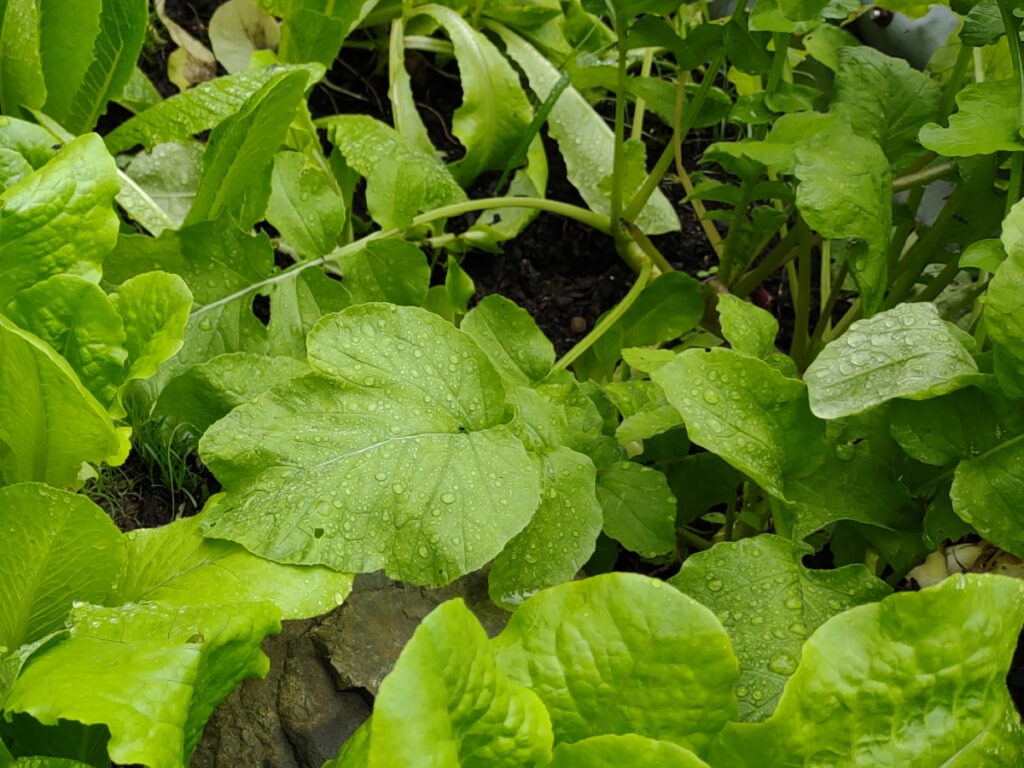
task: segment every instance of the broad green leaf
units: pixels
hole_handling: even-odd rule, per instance
[[[245,71],[249,68],[253,53],[263,50],[272,50],[277,47],[280,37],[279,23],[252,0],[229,0],[217,7],[210,19],[208,30],[213,54],[229,73]]]
[[[0,483],[31,481],[45,482],[54,486],[77,487],[82,462],[120,464],[127,455],[130,446],[125,435],[116,429],[105,409],[83,385],[70,365],[47,344],[0,316]]]
[[[959,35],[962,43],[973,47],[980,47],[996,43],[1006,32],[1000,11],[999,4],[994,0],[982,0],[969,9],[964,18],[964,23]]]
[[[7,311],[7,316],[23,329],[34,334],[60,354],[71,366],[83,384],[102,406],[110,407],[124,378],[124,365],[128,357],[124,324],[112,301],[98,286],[79,277],[56,275],[17,294]]]
[[[123,764],[141,763],[154,768],[178,768],[187,764],[213,708],[243,679],[265,676],[270,664],[258,647],[265,637],[280,630],[276,608],[269,603],[179,607],[151,604],[109,608],[80,603],[72,609],[69,619],[70,637],[32,656],[21,672],[4,707],[11,712],[23,712],[50,726],[62,718],[92,724],[105,724],[110,730],[109,752],[111,760]]]
[[[833,419],[860,413],[895,398],[927,399],[961,388],[977,377],[978,369],[972,357],[938,314],[933,304],[920,302],[903,304],[870,318],[853,323],[846,333],[827,346],[805,372],[811,410],[820,418]]]
[[[958,110],[948,118],[948,128],[932,123],[924,125],[919,132],[919,140],[924,147],[941,155],[957,157],[988,154],[1000,151],[1021,151],[1024,146],[1020,136],[1020,90],[1016,80],[1010,79],[970,83],[957,92],[956,99]]]
[[[279,231],[284,240],[292,246],[304,260],[322,256],[333,248],[344,225],[346,212],[343,198],[336,190],[324,170],[312,164],[302,153],[288,151],[277,153],[273,168],[271,192],[266,213],[267,221]]]
[[[153,410],[153,417],[168,419],[174,425],[185,425],[192,434],[200,436],[215,422],[225,416],[233,409],[273,386],[309,373],[309,367],[305,362],[286,356],[265,356],[242,352],[236,352],[217,356],[204,363],[198,363],[168,382],[161,392]]]
[[[595,494],[595,470],[590,458],[564,447],[558,447],[537,456],[534,460],[540,480],[540,504],[526,528],[512,539],[495,559],[489,573],[489,591],[495,603],[511,608],[518,606],[523,600],[542,589],[572,580],[593,553],[596,540],[602,526],[602,511]]]
[[[925,123],[935,119],[940,95],[940,85],[902,60],[888,56],[873,48],[862,45],[839,48],[838,65],[830,110],[843,116],[857,135],[873,140],[880,145],[895,172],[900,172],[917,163],[925,153],[917,139],[918,132]]]
[[[430,768],[491,768],[548,764],[552,741],[551,721],[540,699],[530,690],[510,679],[495,660],[495,652],[479,622],[460,600],[451,600],[438,607],[423,620],[382,685],[374,706],[366,764],[367,768],[388,768],[413,764]]]
[[[307,72],[301,71],[284,72],[274,77],[242,104],[238,111],[214,128],[203,156],[203,169],[195,199],[186,219],[187,224],[227,217],[245,231],[263,216],[270,194],[272,170],[275,156],[294,117],[308,80]]]
[[[447,260],[444,287],[448,302],[453,311],[453,316],[461,317],[468,312],[468,303],[473,297],[476,291],[474,281],[460,265],[457,259],[451,257]]]
[[[823,462],[812,472],[796,478],[787,478],[785,486],[786,500],[774,504],[776,525],[786,536],[799,540],[839,520],[850,520],[881,528],[897,530],[913,518],[913,507],[907,487],[899,481],[887,462],[865,451],[852,449],[853,456],[846,456],[841,446],[828,454]]]
[[[675,533],[676,499],[671,493],[664,474],[652,468],[628,461],[615,463],[603,469],[598,478],[597,497],[601,504],[604,520],[604,532],[627,548],[645,557],[653,557],[673,551],[676,545]]]
[[[150,152],[142,152],[133,157],[126,167],[125,172],[164,212],[176,229],[182,225],[192,205],[199,184],[203,146],[196,142],[182,143],[168,142],[155,145]]]
[[[615,434],[620,443],[624,444],[634,441],[646,440],[684,425],[682,417],[676,409],[668,403],[661,388],[652,382],[644,379],[635,379],[622,382],[610,382],[602,388],[604,394],[608,397],[623,416],[622,422],[616,427]]]
[[[512,616],[506,628],[492,641],[500,667],[514,681],[530,686],[544,702],[551,716],[556,745],[601,735],[637,733],[702,753],[715,733],[737,713],[733,688],[738,678],[738,666],[725,631],[712,613],[694,600],[656,580],[634,574],[614,573],[553,587],[527,600]]]
[[[482,300],[465,315],[459,328],[476,341],[500,374],[511,383],[528,385],[539,381],[548,375],[555,361],[555,351],[549,339],[545,336],[529,313],[509,300],[497,294],[491,294]]]
[[[1003,430],[989,400],[976,387],[968,387],[939,397],[921,401],[897,400],[889,405],[890,432],[909,457],[927,464],[942,466],[975,456],[995,446]]]
[[[120,188],[113,159],[106,152],[98,136],[90,134],[69,142],[61,152],[38,171],[29,175],[0,194],[0,305],[4,305],[19,291],[56,274],[76,275],[92,282],[98,282],[102,260],[114,247],[118,230],[118,218],[113,209],[113,201]]]
[[[39,109],[46,100],[46,87],[40,58],[41,36],[40,25],[41,9],[37,0],[6,0],[2,7],[3,13],[0,32],[0,105],[4,114],[14,116],[23,115],[26,109]]]
[[[857,285],[866,315],[880,310],[887,283],[888,249],[892,216],[892,175],[888,161],[877,143],[861,136],[836,121],[831,129],[804,139],[796,144],[794,173],[799,182],[796,194],[796,205],[808,225],[826,237],[849,240],[849,270]]]
[[[279,609],[283,619],[302,619],[327,613],[342,603],[352,589],[352,575],[338,572],[319,566],[282,565],[253,555],[237,544],[223,540],[203,538],[199,529],[206,513],[156,528],[135,530],[126,535],[126,565],[111,603],[136,603],[151,602],[180,607],[204,604],[238,604],[264,601],[274,603]],[[217,504],[215,499],[209,502],[208,508]]]
[[[1012,241],[1007,247],[1008,255],[998,268],[989,284],[984,306],[985,327],[993,343],[995,360],[995,372],[1007,393],[1016,396],[1024,395],[1024,321],[1021,316],[1024,309],[1024,248]],[[1007,219],[1007,225],[1017,219],[1024,209],[1018,205]],[[1013,235],[1004,234],[1004,240]]]
[[[92,28],[93,22],[77,3],[43,4],[42,53],[47,89],[45,112],[71,132],[77,134],[92,130],[106,111],[109,100],[118,97],[131,76],[144,43],[148,19],[148,4],[142,0],[103,0],[95,35]],[[82,57],[80,52],[71,59],[67,58],[66,48],[83,48],[92,52],[88,58]],[[56,11],[60,14],[55,25],[49,23]],[[55,48],[61,52],[54,56]]]
[[[731,294],[720,294],[717,299],[717,308],[724,337],[735,351],[765,360],[776,352],[775,343],[779,328],[777,320],[771,313],[758,307]]]
[[[626,765],[636,768],[663,768],[668,765],[677,768],[710,768],[707,764],[690,751],[668,741],[658,741],[639,734],[605,735],[588,738],[571,744],[561,744],[556,747],[549,768],[615,768]]]
[[[442,26],[452,42],[458,66],[463,99],[452,118],[452,132],[466,149],[466,154],[450,166],[453,176],[465,187],[485,170],[502,170],[532,119],[530,104],[520,85],[516,71],[490,40],[456,12],[437,4],[430,4],[416,9],[417,14],[428,14]]]
[[[385,301],[399,305],[421,306],[426,299],[430,276],[430,267],[425,254],[413,244],[401,238],[386,238],[365,243],[363,247],[347,252],[337,260],[343,275],[343,283],[352,304],[379,301]]]
[[[828,620],[806,641],[799,667],[790,679],[773,716],[763,723],[727,724],[709,754],[710,765],[786,768],[826,765],[838,768],[885,765],[999,767],[1016,764],[1024,753],[1024,732],[1004,682],[1020,629],[1020,608],[1024,587],[1019,581],[998,576],[954,576],[925,591],[897,593],[878,602],[852,608]]]
[[[151,377],[163,362],[175,354],[182,344],[182,338],[192,304],[192,295],[182,277],[164,272],[146,272],[121,283],[111,298],[124,324],[128,354],[126,380]]]
[[[992,448],[979,456],[960,462],[956,469],[950,494],[954,511],[988,541],[1019,556],[1024,556],[1024,529],[1021,524],[1021,509],[1024,502],[1024,435],[1018,435]]]
[[[492,559],[528,522],[539,502],[538,477],[523,447],[506,426],[505,392],[499,376],[473,341],[427,310],[367,303],[324,318],[308,336],[309,362],[317,373],[274,388],[237,409],[208,430],[201,444],[201,455],[228,492],[205,525],[205,534],[237,541],[254,553],[280,562],[324,564],[341,571],[360,572],[382,568],[399,579],[426,584],[444,584]]]
[[[806,386],[801,381],[788,378],[765,362],[725,349],[687,350],[652,374],[652,379],[662,387],[668,400],[682,415],[691,439],[721,457],[754,480],[773,496],[784,498],[784,477],[801,475],[819,462],[825,425],[813,416],[808,407]]]
[[[320,121],[328,130],[330,140],[344,156],[347,164],[367,180],[366,201],[373,219],[383,228],[407,227],[416,214],[463,201],[467,195],[437,158],[416,147],[386,124],[365,115],[338,115]]]
[[[74,601],[102,602],[106,599],[124,561],[119,532],[106,514],[85,497],[37,483],[23,483],[0,488],[0,525],[4,531],[0,546],[0,634],[0,647],[11,649],[34,642],[62,628]]]
[[[735,691],[739,699],[739,719],[745,723],[765,720],[774,711],[787,681],[797,668],[804,640],[829,618],[856,605],[881,599],[893,591],[884,583],[877,579],[862,565],[853,565],[833,570],[810,570],[802,565],[801,559],[814,551],[810,546],[767,534],[732,542],[720,542],[709,550],[691,555],[669,583],[713,610],[729,634],[740,665],[741,675]]]
[[[26,162],[28,167],[23,175],[28,175],[32,170],[41,168],[55,156],[57,150],[54,149],[53,134],[37,124],[7,116],[0,116],[0,149],[6,157],[16,156]],[[10,186],[21,178],[7,178],[4,186]]]
[[[8,768],[90,768],[89,764],[83,763],[73,759],[46,757],[22,757],[9,764]]]
[[[678,499],[679,508],[677,522],[683,524],[696,520],[714,507],[736,502],[737,489],[743,481],[743,475],[717,455],[708,451],[686,455],[681,461],[668,464],[663,468],[671,489]]]
[[[294,62],[317,62],[328,68],[333,64],[343,42],[353,30],[378,4],[379,0],[350,0],[344,3],[333,0],[302,0],[288,7],[289,12],[280,14],[284,16],[279,53],[283,61]]]
[[[549,114],[548,134],[556,140],[566,164],[568,178],[577,189],[589,207],[596,212],[606,215],[610,212],[610,198],[601,189],[602,181],[612,175],[614,135],[601,116],[595,112],[577,90],[570,86],[563,91]],[[531,45],[514,33],[498,24],[492,22],[488,24],[505,42],[506,52],[526,73],[531,89],[541,98],[545,97],[559,80],[560,71]],[[659,234],[680,229],[678,218],[669,201],[657,190],[639,215],[635,224],[648,234]],[[628,196],[634,190],[626,190]]]
[[[780,9],[786,18],[795,21],[817,21],[829,3],[829,0],[778,0],[778,4]]]
[[[236,114],[245,102],[271,80],[277,80],[289,72],[306,72],[311,82],[318,81],[323,75],[323,68],[315,63],[295,66],[281,66],[220,77],[197,85],[182,93],[172,96],[121,124],[104,138],[111,153],[121,153],[139,144],[148,150],[160,143],[171,142],[182,143],[199,133],[211,129],[230,116]]]
[[[629,21],[642,14],[652,14],[667,15],[675,12],[681,4],[680,0],[582,0],[581,4],[584,9],[591,13],[599,16],[607,13],[612,16],[615,26],[624,30]]]

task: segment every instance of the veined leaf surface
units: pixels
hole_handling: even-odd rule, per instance
[[[271,389],[212,426],[201,443],[202,456],[228,492],[203,529],[207,535],[235,540],[259,555],[282,562],[327,565],[340,571],[359,572],[383,568],[391,575],[414,583],[443,584],[489,561],[528,523],[539,503],[538,476],[524,448],[507,426],[505,390],[496,371],[473,340],[427,310],[367,303],[324,318],[308,336],[309,363],[317,373]]]

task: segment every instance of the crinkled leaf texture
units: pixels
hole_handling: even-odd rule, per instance
[[[923,146],[941,155],[958,157],[989,154],[999,151],[1021,151],[1023,145],[1019,132],[1019,116],[1020,86],[1014,79],[970,83],[956,93],[958,111],[949,117],[947,128],[934,123],[924,124],[919,133],[919,140]]]
[[[154,604],[131,604],[113,608],[77,603],[68,617],[69,635],[33,654],[23,667],[4,706],[7,711],[27,713],[45,725],[54,725],[61,719],[107,725],[111,734],[108,750],[112,760],[121,764],[140,763],[153,768],[178,768],[186,764],[213,709],[242,679],[265,676],[270,664],[258,647],[266,636],[279,630],[278,611],[271,603],[177,607]]]
[[[416,583],[442,584],[483,565],[528,524],[539,503],[538,477],[526,450],[506,425],[505,388],[489,360],[471,339],[440,318],[422,309],[367,303],[324,318],[308,336],[309,363],[316,373],[270,389],[212,426],[201,442],[201,455],[228,493],[210,512],[203,533],[236,541],[258,555],[286,563],[323,564],[341,571],[360,572],[383,568],[392,576]]]
[[[560,744],[555,750],[549,768],[619,768],[627,765],[633,768],[709,768],[709,766],[692,752],[669,741],[660,741],[636,734],[596,736],[569,744]]]
[[[552,737],[551,720],[542,702],[534,692],[510,679],[495,660],[495,651],[474,615],[457,599],[442,604],[423,620],[380,688],[368,730],[365,726],[338,758],[327,765],[333,768],[395,768],[414,765],[426,768],[512,768],[547,764],[551,753]]]
[[[157,528],[136,530],[126,534],[126,565],[110,603],[152,602],[181,607],[200,604],[238,605],[266,601],[274,604],[280,609],[283,619],[299,619],[324,614],[341,604],[351,591],[352,575],[337,572],[322,566],[300,566],[275,563],[252,554],[233,542],[202,537],[199,529],[208,512]],[[207,504],[207,510],[216,504],[216,497]]]
[[[984,316],[987,330],[993,343],[995,372],[1007,393],[1018,397],[1024,394],[1024,298],[1024,245],[1021,238],[1020,229],[1024,220],[1024,206],[1018,203],[1004,221],[1002,239],[1007,251],[1007,257],[999,266],[991,280],[985,300]]]
[[[939,316],[936,308],[930,302],[904,303],[870,318],[853,323],[847,332],[827,346],[808,368],[805,374],[812,412],[821,418],[833,419],[860,413],[894,398],[926,399],[955,390],[970,383],[978,375],[978,367],[968,351]]]
[[[841,768],[915,765],[1001,768],[1020,763],[1024,755],[1024,730],[1004,683],[1020,629],[1024,583],[995,575],[957,575],[921,592],[900,593],[841,613],[823,624],[806,642],[799,667],[790,679],[773,716],[762,723],[726,725],[708,756],[712,765],[759,768],[807,768],[826,765]]]
[[[802,565],[801,559],[814,551],[810,546],[766,534],[733,542],[720,542],[709,550],[691,555],[669,583],[713,610],[728,632],[740,663],[741,675],[736,691],[739,702],[739,719],[744,722],[764,720],[773,712],[788,679],[796,670],[805,638],[831,617],[856,605],[881,599],[892,592],[884,582],[873,577],[863,565],[853,565],[833,570],[810,570]]]
[[[556,745],[608,734],[637,734],[673,743],[702,755],[712,738],[736,713],[735,685],[740,671],[724,629],[711,612],[694,600],[656,580],[633,574],[613,573],[548,589],[527,600],[513,615],[505,630],[493,640],[499,666],[512,679],[535,690],[551,713]]]
[[[0,646],[12,650],[37,641],[63,627],[66,616],[75,600],[105,602],[124,562],[119,532],[104,511],[84,497],[38,483],[21,483],[0,488],[0,529],[5,533],[0,539]]]

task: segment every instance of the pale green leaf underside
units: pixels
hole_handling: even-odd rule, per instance
[[[1024,753],[1024,732],[1004,682],[1020,629],[1020,609],[1024,588],[1020,581],[997,576],[958,575],[922,592],[897,593],[879,602],[855,607],[830,619],[805,643],[799,667],[789,681],[773,717],[763,723],[727,725],[709,755],[710,764],[743,767],[803,768],[826,765],[836,768],[866,768],[879,765],[999,768],[1019,763]]]
[[[500,667],[515,681],[531,687],[542,698],[551,715],[556,743],[578,741],[592,736],[637,733],[676,744],[699,753],[736,712],[735,686],[739,671],[725,631],[710,610],[661,582],[634,574],[613,573],[548,589],[527,600],[513,615],[506,629],[493,640]]]
[[[905,304],[853,324],[843,336],[829,344],[807,370],[805,375],[812,411],[821,418],[833,419],[860,413],[894,398],[924,399],[952,391],[968,384],[979,372],[972,357],[941,319],[933,304],[920,302]]]
[[[139,763],[155,768],[177,768],[186,765],[212,709],[244,678],[263,676],[270,665],[258,647],[265,636],[278,630],[277,611],[268,603],[178,608],[158,605],[128,605],[109,609],[82,603],[73,608],[69,620],[70,636],[32,657],[21,672],[5,705],[7,711],[28,713],[44,724],[53,725],[61,718],[91,724],[105,723],[112,733],[108,751],[112,760],[124,764]]]
[[[417,583],[443,584],[491,560],[529,521],[539,501],[538,479],[524,447],[505,425],[505,395],[499,376],[472,340],[435,315],[421,309],[367,303],[324,318],[309,336],[309,361],[318,373],[273,388],[211,427],[200,445],[204,459],[228,491],[205,525],[205,534],[237,541],[255,553],[280,562],[327,565],[340,571],[359,572],[383,568],[391,575]]]
[[[321,566],[294,566],[278,564],[252,554],[237,544],[221,540],[204,538],[198,531],[206,513],[156,528],[136,530],[126,535],[126,570],[118,582],[118,588],[112,602],[152,602],[183,607],[200,604],[236,604],[265,601],[273,603],[280,609],[283,619],[300,619],[325,614],[341,604],[352,588],[352,575],[337,572]],[[208,508],[216,504],[216,497],[208,503]]]
[[[551,721],[542,702],[532,691],[510,680],[496,663],[493,649],[481,625],[460,600],[452,600],[436,608],[419,626],[380,689],[375,703],[365,766],[372,768],[415,765],[425,768],[515,768],[548,763],[552,742]]]
[[[864,565],[849,566],[835,570],[810,570],[802,565],[801,558],[813,551],[810,546],[766,534],[733,542],[718,543],[710,550],[691,555],[669,583],[713,610],[728,631],[740,664],[741,674],[737,689],[740,721],[762,721],[772,713],[790,676],[796,671],[805,639],[830,617],[862,603],[880,599],[892,591],[885,583],[872,577]]]

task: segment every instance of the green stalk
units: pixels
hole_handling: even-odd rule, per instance
[[[634,113],[634,118],[632,123],[631,138],[637,140],[642,140],[643,132],[643,126],[646,104],[644,98],[638,97],[635,104]],[[650,74],[653,62],[654,53],[653,49],[648,48],[645,52],[644,58],[641,69],[641,78],[647,78]]]
[[[823,345],[822,340],[833,331],[831,323],[832,314],[840,294],[842,286],[848,272],[848,262],[844,260],[840,266],[838,274],[834,283],[835,289],[822,294],[826,297],[821,309],[821,313],[809,340],[808,349],[812,358],[816,356],[818,352]]]
[[[1016,4],[1008,0],[997,0],[1002,22],[1007,39],[1014,74],[1018,84],[1018,132],[1024,125],[1024,64],[1022,64],[1021,41],[1019,25],[1019,21],[1014,14]]]
[[[797,289],[793,295],[795,315],[793,340],[790,352],[799,370],[804,370],[809,363],[807,358],[809,343],[809,321],[810,315],[812,272],[811,268],[812,254],[805,235],[800,238],[800,244],[796,261],[797,283]]]
[[[358,240],[336,248],[322,257],[297,264],[271,277],[253,284],[226,297],[193,309],[190,316],[197,317],[259,289],[292,279],[299,273],[313,267],[324,267],[346,255],[360,250],[372,241],[401,236],[407,229],[415,228],[435,221],[478,211],[507,207],[518,207],[533,208],[575,220],[607,235],[612,235],[609,219],[582,207],[542,198],[512,197],[499,197],[470,200],[438,208],[413,218],[408,227],[396,227],[371,233]]]
[[[918,186],[922,186],[955,173],[956,168],[954,160],[948,160],[924,168],[918,171],[908,173],[893,180],[893,191],[898,192]]]
[[[622,300],[598,321],[594,328],[553,365],[553,371],[565,370],[577,359],[595,343],[616,323],[635,301],[648,283],[652,273],[652,263],[649,259],[645,259],[639,275],[633,286]]]
[[[938,275],[934,276],[918,295],[913,298],[917,301],[932,301],[951,283],[956,276],[961,271],[958,263],[959,255],[955,253],[951,255],[951,260]]]
[[[775,49],[771,68],[769,72],[766,90],[768,94],[773,94],[784,77],[787,63],[788,65],[788,48],[790,37],[790,33],[781,33],[777,32],[773,34],[773,41]]]
[[[760,262],[755,268],[740,278],[732,288],[732,292],[741,297],[746,297],[771,274],[783,266],[796,256],[795,246],[800,236],[800,232],[803,227],[801,219],[785,235]]]
[[[972,53],[974,49],[969,46],[961,45],[949,79],[943,92],[938,111],[938,123],[945,127],[948,123],[948,117],[952,112],[956,96],[965,77],[973,58]]]
[[[634,221],[658,186],[673,161],[675,153],[673,144],[671,141],[664,149],[653,169],[647,176],[639,189],[622,211],[621,218],[627,221]],[[710,64],[694,98],[688,105],[684,117],[676,127],[676,131],[682,138],[688,133],[711,88],[714,79],[713,75],[721,65],[725,53],[719,53]]]
[[[623,196],[622,182],[624,174],[625,109],[627,82],[627,52],[621,44],[618,49],[617,62],[617,80],[615,100],[613,167],[613,179],[610,206],[610,218],[613,228],[617,229],[622,212]],[[624,35],[618,35],[620,42]]]
[[[1004,213],[1004,217],[1009,214],[1011,209],[1021,199],[1022,177],[1024,174],[1024,153],[1017,151],[1010,154],[1010,176],[1007,189],[1007,195]]]

